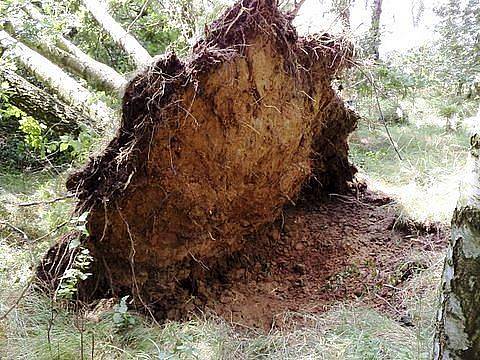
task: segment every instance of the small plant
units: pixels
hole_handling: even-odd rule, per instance
[[[114,323],[118,329],[123,329],[128,328],[136,324],[135,318],[131,315],[128,311],[127,301],[130,295],[128,295],[121,298],[119,304],[117,304],[113,307],[114,313],[112,319]]]
[[[81,247],[80,248],[79,243],[74,246],[78,247],[77,251],[72,267],[66,270],[62,276],[61,280],[56,292],[56,299],[62,299],[71,300],[77,291],[77,286],[79,282],[87,279],[91,274],[87,272],[93,260],[92,256],[90,255],[89,250]]]
[[[440,106],[439,111],[439,115],[445,118],[450,119],[456,114],[459,112],[459,108],[457,105],[453,104],[446,104],[442,106]]]
[[[84,212],[80,216],[70,219],[70,225],[74,230],[78,232],[78,236],[71,240],[68,245],[68,252],[74,254],[74,259],[72,265],[64,273],[61,278],[60,283],[57,288],[56,295],[57,298],[62,299],[71,300],[77,291],[77,286],[79,282],[87,279],[92,274],[88,272],[88,270],[94,258],[90,255],[89,250],[81,246],[80,237],[83,235],[89,235],[85,227],[88,212]]]

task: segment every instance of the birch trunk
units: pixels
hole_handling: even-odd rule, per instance
[[[480,157],[480,137],[474,135],[471,139],[472,150],[471,167],[461,187],[461,194],[453,216],[451,238],[444,265],[442,285],[441,303],[437,318],[437,329],[434,344],[434,359],[480,359],[480,353]]]
[[[0,81],[8,83],[8,101],[12,104],[43,123],[50,129],[59,134],[66,133],[74,133],[78,131],[82,123],[91,125],[91,120],[79,110],[65,104],[43,90],[35,86],[11,70],[0,68]]]
[[[370,30],[371,36],[371,53],[374,59],[375,60],[379,60],[380,32],[380,21],[382,10],[382,0],[374,0],[373,4],[373,8],[371,26]]]
[[[119,24],[115,20],[107,11],[103,5],[96,0],[82,0],[82,2],[102,28],[107,31],[112,38],[133,60],[138,67],[142,67],[151,63],[152,58],[143,46]]]
[[[96,128],[104,128],[113,121],[114,117],[113,111],[93,94],[68,75],[59,67],[48,60],[22,43],[16,40],[4,31],[0,31],[0,46],[8,49],[13,57],[18,61],[40,81],[55,92],[59,98],[68,104],[79,108],[85,111],[90,117],[96,121]]]
[[[29,43],[28,45],[34,48],[44,56],[91,83],[101,89],[114,92],[120,97],[127,82],[125,78],[112,68],[100,62],[95,60],[86,54],[74,44],[59,34],[54,42],[42,41],[38,43]],[[27,4],[22,8],[31,18],[37,21],[42,21],[44,16],[32,4]],[[9,33],[14,37],[16,35]]]

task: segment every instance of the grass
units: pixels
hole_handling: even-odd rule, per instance
[[[405,327],[388,315],[376,311],[361,303],[339,303],[323,315],[301,314],[284,314],[286,318],[303,317],[304,321],[289,329],[278,329],[265,333],[251,329],[240,329],[210,314],[186,322],[172,322],[159,326],[142,317],[130,312],[128,316],[135,320],[133,325],[114,322],[114,309],[82,311],[67,308],[64,304],[54,304],[37,293],[29,292],[7,318],[0,321],[0,359],[70,359],[91,358],[93,348],[93,359],[428,359],[430,350],[437,292],[442,264],[442,254],[431,252],[411,253],[408,260],[420,262],[428,267],[409,280],[398,294],[398,302],[403,305],[416,327]],[[390,130],[404,160],[399,160],[382,127],[363,122],[351,139],[351,158],[371,187],[388,193],[396,199],[404,217],[415,221],[448,224],[456,200],[458,183],[468,150],[467,130],[461,129],[448,133],[438,124],[411,120],[410,125],[391,125]],[[64,176],[50,173],[24,174],[3,173],[0,177],[0,316],[15,302],[31,275],[34,265],[41,255],[64,229],[60,229],[38,242],[31,241],[48,233],[70,218],[73,204],[70,200],[32,207],[17,207],[17,203],[54,198],[63,193]]]
[[[111,313],[104,313],[97,322],[85,320],[83,334],[83,353],[85,358],[90,358],[92,352],[95,359],[264,359],[414,359],[426,357],[425,349],[416,348],[416,334],[393,320],[360,304],[339,305],[323,316],[304,315],[308,326],[285,330],[277,330],[264,334],[254,331],[239,331],[221,319],[210,316],[185,322],[170,322],[160,328],[137,316],[136,324],[130,328],[122,328],[113,323]],[[58,306],[53,307],[48,300],[37,295],[30,295],[22,303],[21,307],[8,319],[7,330],[0,339],[1,351],[0,356],[10,359],[79,359],[82,353],[80,321],[74,313]],[[55,319],[49,332],[52,315]]]
[[[407,126],[397,125],[388,126],[390,131],[403,160],[399,159],[382,126],[378,125],[370,127],[366,124],[362,124],[351,139],[351,159],[360,169],[360,176],[366,179],[371,188],[382,191],[394,197],[401,206],[403,215],[420,223],[438,223],[448,224],[452,215],[458,195],[458,187],[467,158],[469,137],[466,130],[461,128],[454,132],[447,132],[441,127],[433,125],[411,125]]]

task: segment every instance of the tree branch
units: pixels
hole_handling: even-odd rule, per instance
[[[297,16],[300,9],[305,2],[307,0],[299,0],[298,2],[296,1],[294,2],[294,6],[293,10],[290,11],[289,14],[290,15],[293,17]]]

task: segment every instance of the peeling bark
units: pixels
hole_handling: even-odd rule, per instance
[[[462,184],[460,197],[452,219],[452,230],[450,244],[446,257],[444,266],[442,283],[441,305],[437,317],[437,329],[434,344],[434,359],[480,359],[480,203],[480,138],[475,134],[471,139],[471,168],[466,179]]]

